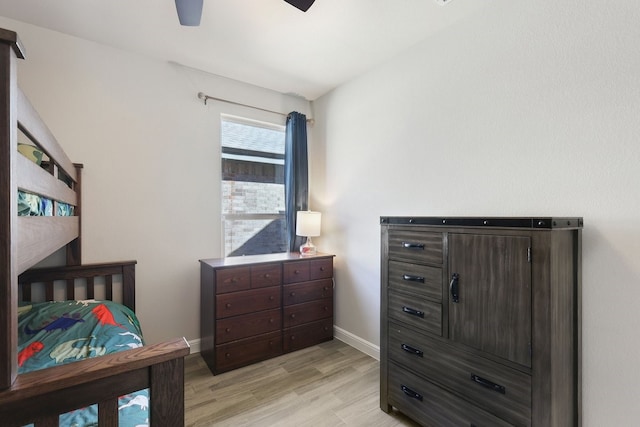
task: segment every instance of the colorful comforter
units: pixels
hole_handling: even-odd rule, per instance
[[[140,325],[134,313],[125,306],[109,301],[86,301],[47,302],[21,306],[19,310],[18,325],[18,373],[23,373],[58,365],[70,363],[83,358],[99,356],[142,346],[143,340]],[[148,390],[138,392],[119,397],[119,406],[120,426],[148,426]],[[59,425],[72,427],[89,426],[98,426],[97,404],[89,407],[61,415]]]
[[[19,190],[18,193],[18,216],[54,216],[54,205],[53,201],[35,194],[23,192]],[[56,203],[57,208],[55,214],[57,216],[74,216],[74,206],[63,202]]]

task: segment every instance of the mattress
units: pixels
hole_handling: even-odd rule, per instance
[[[109,301],[84,300],[80,301],[46,302],[20,306],[18,320],[18,373],[24,373],[59,365],[71,363],[84,358],[100,356],[142,346],[143,338],[139,323],[133,311],[122,305]],[[149,398],[148,389],[119,397],[120,427],[135,426],[147,426],[149,422]],[[97,405],[92,406],[60,415],[59,425],[73,427],[98,426]]]

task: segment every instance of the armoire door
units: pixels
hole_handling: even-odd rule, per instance
[[[457,342],[526,366],[531,366],[531,283],[530,238],[526,236],[508,236],[473,234],[457,234],[453,233],[448,236],[450,285],[449,290],[449,327],[450,339]]]

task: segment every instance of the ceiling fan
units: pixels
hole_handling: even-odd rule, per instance
[[[201,18],[203,5],[203,0],[175,0],[178,17],[181,25],[186,26],[199,26]],[[302,11],[305,12],[311,7],[315,0],[284,0],[288,3]]]

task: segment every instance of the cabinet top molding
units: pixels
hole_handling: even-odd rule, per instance
[[[583,217],[403,217],[380,216],[380,224],[399,225],[422,225],[452,227],[488,227],[509,228],[554,229],[577,229],[583,227]]]

